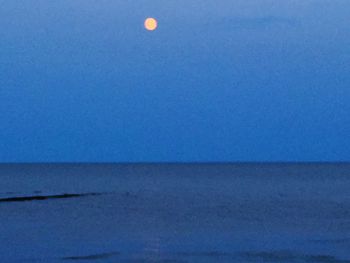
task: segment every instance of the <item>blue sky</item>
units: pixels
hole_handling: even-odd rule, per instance
[[[6,0],[0,3],[0,162],[70,162],[81,161],[92,162],[203,161],[350,161],[350,1],[342,0],[291,1],[267,0],[236,1],[180,0],[173,1],[127,0],[88,0],[34,1]],[[143,27],[144,18],[156,17],[160,25],[156,31],[148,32]]]

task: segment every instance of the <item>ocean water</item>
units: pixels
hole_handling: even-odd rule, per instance
[[[0,262],[205,262],[322,262],[341,263],[350,262],[350,164],[2,164],[0,168]]]

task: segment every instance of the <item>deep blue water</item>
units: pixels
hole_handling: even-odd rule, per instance
[[[126,164],[122,165],[104,164],[36,164],[18,165],[0,165],[0,252],[1,262],[199,262],[327,262],[338,263],[350,262],[350,164],[147,164]]]

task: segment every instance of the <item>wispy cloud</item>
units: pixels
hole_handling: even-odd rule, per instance
[[[300,25],[299,21],[295,19],[291,18],[282,17],[274,16],[263,16],[259,17],[227,17],[218,22],[226,26],[225,27],[225,28],[230,27],[228,28],[245,29],[258,29],[276,27],[282,26],[285,27],[295,27]]]

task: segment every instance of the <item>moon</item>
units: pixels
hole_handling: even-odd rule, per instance
[[[156,19],[154,18],[147,18],[144,23],[144,25],[146,29],[146,30],[150,31],[154,31],[158,26],[158,23]]]

